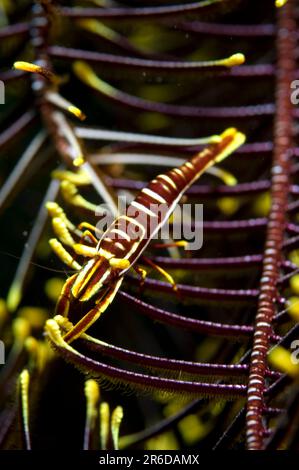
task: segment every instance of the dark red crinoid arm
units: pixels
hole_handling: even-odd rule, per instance
[[[295,75],[295,37],[294,0],[289,0],[285,6],[278,11],[277,54],[276,116],[274,126],[274,150],[271,181],[271,194],[272,202],[268,222],[259,298],[251,357],[247,399],[247,445],[249,449],[256,450],[263,448],[264,432],[263,422],[264,394],[266,387],[267,355],[270,344],[270,337],[272,333],[272,323],[276,311],[277,293],[277,286],[280,275],[280,269],[282,261],[281,257],[287,220],[288,195],[290,190],[290,173],[292,152],[293,108],[290,97],[291,84]]]

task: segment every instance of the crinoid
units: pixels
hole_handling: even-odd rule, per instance
[[[6,362],[0,373],[0,444],[2,448],[56,448],[70,446],[87,449],[127,448],[164,449],[299,449],[298,393],[298,276],[297,159],[299,152],[292,139],[296,133],[297,13],[295,0],[273,1],[210,0],[197,2],[91,0],[86,2],[25,1],[0,3],[2,10],[0,35],[1,79],[5,86],[5,105],[0,104],[2,131],[0,135],[1,170],[2,250],[16,256],[24,249],[18,262],[3,252],[1,284],[6,300],[0,304],[0,332],[6,347]],[[63,316],[63,301],[55,315],[55,305],[65,282],[97,242],[97,230],[92,231],[105,204],[116,214],[116,196],[125,195],[129,201],[154,177],[198,154],[203,147],[216,141],[225,129],[237,128],[248,137],[245,144],[189,188],[181,201],[204,204],[203,224],[191,213],[188,221],[171,217],[170,226],[180,228],[183,239],[187,229],[203,230],[203,246],[195,250],[184,250],[184,242],[152,243],[148,248],[139,275],[128,273],[108,312],[88,330],[67,340],[70,329],[88,312],[82,304],[67,309],[68,317]],[[61,242],[50,242],[58,254],[65,246],[71,253],[63,252],[66,268],[53,254],[47,241],[53,238],[53,230]],[[86,413],[79,405],[86,400]],[[97,439],[99,422],[102,438]],[[110,416],[108,401],[114,409]],[[123,409],[124,419],[119,439]]]

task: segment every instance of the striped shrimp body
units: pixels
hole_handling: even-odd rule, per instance
[[[216,163],[221,161],[244,143],[245,136],[233,128],[229,128],[220,135],[213,143],[179,167],[159,175],[144,188],[140,192],[127,208],[125,214],[118,216],[102,236],[99,242],[94,236],[92,247],[81,243],[74,243],[72,248],[76,254],[89,260],[82,266],[78,265],[57,239],[50,240],[50,244],[58,256],[66,263],[79,271],[66,281],[57,304],[57,313],[68,315],[73,301],[86,302],[93,300],[94,306],[65,336],[65,340],[69,342],[77,338],[91,326],[107,308],[114,298],[123,280],[125,273],[133,266],[157,232],[160,230],[171,214],[184,193],[203,172]]]

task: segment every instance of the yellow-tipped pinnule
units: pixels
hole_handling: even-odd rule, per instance
[[[25,347],[29,352],[33,354],[37,354],[37,351],[39,347],[39,343],[37,339],[31,336],[30,336],[26,339],[25,343]]]
[[[119,449],[119,431],[120,427],[123,417],[123,409],[121,406],[117,406],[114,410],[111,417],[111,434],[113,442],[114,449],[117,450]]]
[[[91,403],[93,407],[94,406],[98,403],[100,395],[99,385],[98,384],[95,380],[91,379],[90,379],[85,382],[85,395],[87,400],[90,405]]]
[[[226,215],[232,215],[238,210],[240,206],[240,202],[237,198],[233,197],[223,197],[218,199],[217,204],[222,213]]]
[[[295,274],[297,275],[292,276],[290,280],[290,286],[292,290],[295,294],[299,295],[299,274]]]
[[[85,162],[84,156],[82,154],[78,156],[73,160],[73,164],[75,167],[79,167],[82,166]]]
[[[86,115],[77,107],[73,105],[71,105],[68,107],[68,111],[72,114],[75,115],[78,119],[83,120],[87,119],[86,118]]]
[[[42,69],[42,67],[32,63],[24,61],[16,61],[13,65],[13,66],[15,69],[24,71],[32,73],[40,73]]]
[[[174,242],[174,246],[180,247],[187,248],[189,244],[189,242],[185,240],[178,240],[180,241]]]
[[[41,352],[42,348],[41,343],[34,338],[34,337],[31,336],[26,339],[24,346],[29,356],[29,363],[28,363],[30,370],[36,369],[41,370],[44,364]]]
[[[215,161],[218,162],[222,161],[224,159],[232,153],[242,145],[243,145],[246,139],[246,136],[235,128],[227,128],[220,136],[222,140],[222,141],[228,139],[230,140],[230,144],[226,145],[222,152],[218,155]]]
[[[299,250],[297,249],[290,251],[288,257],[290,261],[296,265],[297,266],[299,266]]]
[[[121,37],[118,33],[101,22],[93,19],[81,19],[83,20],[78,20],[76,23],[81,27],[101,37],[103,37],[111,40],[120,39]]]
[[[245,57],[243,53],[236,53],[225,59],[223,61],[223,65],[227,66],[228,67],[232,67],[242,65],[245,61]]]
[[[22,61],[16,61],[13,65],[13,66],[16,70],[20,70],[32,73],[37,73],[41,75],[50,81],[54,83],[55,83],[59,80],[58,79],[52,71],[46,68],[36,64],[30,62]]]
[[[45,284],[44,289],[47,296],[51,301],[56,302],[57,302],[58,299],[63,287],[65,282],[63,279],[57,277],[53,277],[49,279],[45,282]]]
[[[9,289],[9,291],[7,297],[6,304],[9,312],[13,312],[16,310],[20,303],[22,296],[22,292],[20,284],[17,282],[13,282]]]
[[[275,6],[279,8],[283,6],[287,3],[287,0],[275,0]]]
[[[222,169],[221,169],[222,171],[218,174],[221,175],[223,182],[228,186],[235,186],[237,183],[238,182],[235,176],[229,172]]]
[[[53,90],[50,90],[46,92],[45,96],[47,100],[55,106],[70,113],[82,121],[86,119],[86,115],[82,112],[83,111],[76,106],[75,106],[69,101],[60,95],[57,91]]]
[[[98,385],[96,381],[92,379],[90,379],[85,382],[84,392],[85,390],[86,404],[86,418],[84,438],[84,449],[87,450],[90,448],[90,442],[93,431],[95,429],[96,421],[98,414],[98,404],[100,396],[100,390]]]
[[[299,322],[299,297],[297,296],[293,296],[288,299],[288,309],[287,309],[289,314],[295,321]]]
[[[97,413],[97,406],[99,401],[100,395],[100,391],[99,386],[95,380],[91,379],[90,379],[85,382],[85,388],[84,388],[86,400],[87,416],[88,419],[91,420],[94,418]]]
[[[105,83],[98,77],[90,66],[86,62],[82,61],[75,61],[73,65],[73,69],[77,77],[83,82],[89,86],[97,90],[101,91]],[[107,87],[106,92],[109,96],[114,95],[114,88],[107,84],[106,84],[108,88]]]
[[[12,327],[13,333],[16,341],[20,343],[23,343],[30,334],[31,330],[31,328],[30,324],[28,320],[24,318],[16,318],[13,322]]]
[[[52,356],[53,350],[49,348],[49,345],[45,342],[36,340],[33,336],[29,336],[26,340],[24,345],[29,355],[30,360],[29,365],[29,370],[36,369],[42,371],[46,367],[47,363]]]
[[[43,308],[39,307],[29,306],[25,306],[18,309],[18,317],[21,318],[25,319],[28,321],[32,328],[42,328],[47,318],[48,314],[47,310]]]
[[[100,404],[100,434],[101,450],[106,450],[108,446],[109,439],[110,423],[110,408],[108,402],[104,402]]]
[[[19,376],[20,395],[21,401],[21,409],[22,419],[25,437],[26,445],[26,449],[29,450],[31,449],[30,435],[29,420],[29,395],[30,375],[28,370],[24,369]]]
[[[269,354],[269,362],[278,369],[289,375],[294,378],[299,378],[299,368],[298,359],[294,357],[295,353],[290,352],[281,346],[277,346],[271,350]]]
[[[23,393],[27,395],[28,395],[28,391],[30,379],[30,377],[29,373],[27,369],[24,369],[21,373],[19,378],[21,386],[22,391],[22,395]]]
[[[236,185],[238,181],[234,175],[226,170],[215,166],[208,169],[209,174],[211,174],[215,176],[221,180],[224,184],[228,186],[232,186]]]
[[[8,317],[8,311],[6,303],[4,299],[0,299],[0,326],[5,322]]]

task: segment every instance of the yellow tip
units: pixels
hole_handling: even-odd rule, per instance
[[[235,198],[229,197],[222,197],[224,198],[220,198],[217,202],[217,204],[222,213],[226,215],[232,215],[238,210],[240,206],[240,202]]]
[[[73,160],[73,163],[75,167],[79,167],[84,164],[85,161],[83,155],[81,155],[77,157]]]
[[[175,242],[175,246],[179,247],[183,247],[186,248],[189,244],[190,243],[184,240],[179,240],[181,241]]]
[[[30,336],[25,341],[25,347],[28,352],[32,355],[36,355],[38,351],[39,344],[37,340],[34,337]]]
[[[68,107],[68,111],[82,121],[86,119],[86,115],[78,108],[75,106],[71,105]]]
[[[18,314],[19,317],[27,320],[33,329],[34,328],[42,328],[47,318],[48,314],[47,310],[39,307],[35,307],[32,306],[28,307],[23,307],[19,309]]]
[[[275,2],[275,6],[278,8],[282,7],[283,6],[287,3],[287,0],[276,0]]]
[[[24,342],[26,338],[30,335],[31,327],[30,329],[30,324],[28,320],[24,318],[16,318],[13,322],[12,327],[14,335],[16,341]]]
[[[31,336],[26,339],[24,344],[25,348],[29,355],[29,363],[30,371],[33,366],[34,370],[36,368],[40,371],[45,367],[48,357],[49,350],[45,342],[40,342]]]
[[[224,183],[228,186],[235,186],[237,183],[238,182],[235,176],[232,174],[223,170],[222,175]]]
[[[0,325],[7,319],[8,315],[8,311],[6,303],[4,299],[0,299]]]
[[[79,26],[95,34],[100,36],[111,40],[115,40],[119,36],[116,32],[105,25],[99,21],[90,19],[86,19],[86,20],[82,19],[84,20],[78,20],[77,23]]]
[[[220,179],[224,184],[228,186],[232,186],[236,185],[238,181],[237,180],[235,176],[231,173],[221,168],[215,166],[210,168],[206,171]]]
[[[237,53],[227,58],[222,61],[224,66],[231,67],[242,65],[245,61],[245,57],[244,54],[240,53]]]
[[[267,190],[267,192],[260,194],[255,200],[253,207],[254,214],[259,217],[267,217],[269,213],[271,206],[271,196],[269,192]]]
[[[15,69],[33,73],[40,73],[42,69],[41,67],[35,64],[29,62],[21,61],[16,61],[13,65],[13,66]]]
[[[119,430],[123,417],[123,409],[121,406],[117,406],[113,412],[111,418],[111,433],[114,447],[115,451],[119,449]]]
[[[101,450],[106,450],[107,448],[108,443],[109,439],[110,419],[110,408],[108,403],[104,402],[100,404],[100,432]]]
[[[298,266],[299,266],[299,250],[294,250],[289,253],[289,259],[290,261]]]
[[[297,295],[299,295],[299,274],[297,274],[293,276],[292,277],[290,280],[290,286],[293,292]]]
[[[87,85],[100,92],[108,96],[112,97],[116,95],[119,91],[109,84],[98,77],[90,66],[86,63],[82,61],[76,61],[73,65],[73,69],[75,73],[80,80]]]
[[[22,293],[19,284],[12,284],[9,290],[7,298],[7,303],[6,301],[7,307],[9,312],[13,312],[16,310],[20,303],[22,297]]]
[[[95,406],[99,400],[100,395],[100,391],[98,383],[95,380],[91,379],[90,379],[85,382],[85,395],[89,403],[90,404]]]
[[[276,346],[269,354],[269,359],[270,363],[278,369],[286,373],[292,377],[297,378],[299,377],[299,367],[298,363],[295,363],[294,359],[291,353],[287,350],[280,346]]]
[[[288,311],[290,315],[295,321],[299,322],[299,297],[293,296],[295,297],[290,297],[289,300]]]
[[[64,280],[60,278],[53,277],[46,281],[44,289],[46,294],[48,298],[54,302],[56,302],[60,294],[64,284]]]
[[[20,382],[23,388],[28,388],[30,379],[30,377],[29,373],[27,369],[25,369],[21,372],[20,377]]]
[[[220,136],[222,140],[229,138],[231,139],[231,141],[216,158],[216,162],[219,162],[226,158],[226,157],[232,153],[242,145],[243,145],[246,139],[246,136],[241,132],[234,128],[227,128]]]
[[[58,77],[56,77],[52,71],[44,67],[37,65],[33,63],[22,61],[18,61],[13,64],[13,66],[15,69],[24,71],[32,73],[37,73],[41,75],[53,83],[58,83],[59,81]]]

